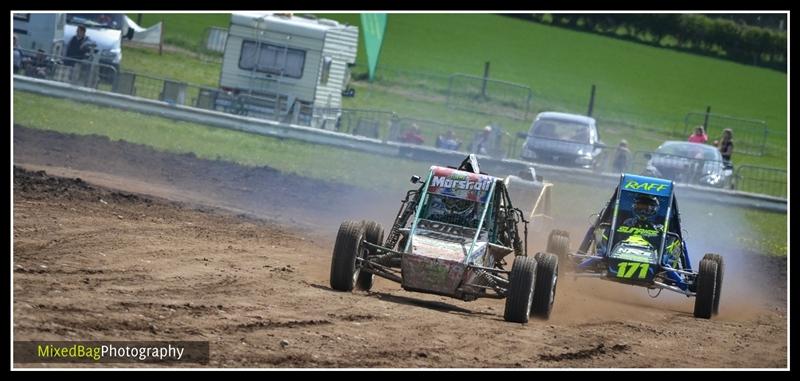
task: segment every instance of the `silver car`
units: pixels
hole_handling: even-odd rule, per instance
[[[522,148],[521,156],[523,160],[536,162],[591,169],[596,168],[601,161],[604,146],[599,137],[595,119],[587,116],[555,112],[541,112],[534,120],[528,133],[521,133],[520,137],[526,138]]]
[[[732,187],[733,168],[731,164],[724,161],[719,150],[712,146],[706,144],[681,141],[666,141],[652,154],[644,155],[648,160],[645,170],[646,175],[668,179],[681,183],[685,183],[722,188],[727,187]]]

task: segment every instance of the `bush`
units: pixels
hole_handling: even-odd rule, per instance
[[[713,55],[723,58],[749,64],[765,66],[786,70],[787,37],[786,32],[762,27],[743,24],[744,18],[709,17],[702,14],[568,14],[534,14],[531,20],[563,27],[588,31],[617,37],[617,29],[624,28],[627,32],[626,38],[659,45],[663,37],[670,35],[676,38],[678,48],[686,49],[700,53]],[[769,25],[781,22],[770,19],[760,24]],[[753,15],[759,21],[759,15]]]

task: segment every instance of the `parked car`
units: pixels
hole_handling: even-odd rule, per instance
[[[681,141],[666,141],[652,154],[644,155],[649,160],[646,166],[644,174],[648,176],[665,178],[681,183],[695,184],[720,188],[727,187],[732,187],[733,171],[732,165],[724,161],[719,150],[712,146],[704,144]]]
[[[528,133],[522,133],[518,136],[526,138],[522,148],[521,156],[523,160],[565,166],[596,169],[602,161],[605,146],[600,139],[594,118],[581,115],[555,112],[543,112],[538,114],[531,126]]]

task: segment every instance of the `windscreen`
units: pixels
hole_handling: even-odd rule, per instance
[[[656,150],[657,154],[704,160],[722,160],[718,150],[714,147],[698,143],[670,142],[665,143]]]
[[[620,194],[619,205],[613,238],[612,251],[619,255],[625,255],[625,252],[616,250],[622,246],[641,249],[654,253],[661,248],[663,233],[667,223],[667,214],[669,197],[622,190]],[[654,254],[648,261],[654,262],[656,258]]]
[[[588,125],[574,122],[554,119],[540,119],[534,124],[532,131],[532,136],[542,138],[567,141],[584,144],[590,143],[590,133]]]
[[[67,23],[74,25],[84,25],[90,28],[103,28],[121,30],[125,22],[123,15],[118,13],[72,13],[67,15]]]

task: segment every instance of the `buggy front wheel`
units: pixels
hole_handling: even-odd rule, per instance
[[[521,256],[517,256],[514,260],[511,272],[509,278],[509,287],[505,305],[504,319],[510,322],[523,323],[527,323],[529,319],[534,295],[537,267],[537,262],[533,257]]]
[[[535,257],[537,264],[536,283],[532,306],[532,316],[543,319],[549,319],[555,297],[558,274],[558,266],[559,260],[556,255],[548,253],[537,253]]]
[[[704,259],[700,261],[699,270],[696,280],[697,281],[694,310],[694,317],[708,319],[712,316],[716,292],[717,280],[717,272],[718,266],[716,261],[709,259]]]
[[[332,289],[340,291],[352,291],[360,274],[360,267],[356,262],[356,257],[366,257],[366,250],[361,243],[365,235],[364,226],[361,221],[345,221],[340,226],[334,247],[331,265],[330,282]]]

